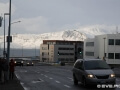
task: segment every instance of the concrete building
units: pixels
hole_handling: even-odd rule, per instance
[[[83,42],[81,41],[73,41],[57,40],[43,40],[43,44],[40,45],[40,61],[47,62],[61,62],[59,61],[68,62],[73,62],[78,58],[83,58]]]
[[[104,59],[104,56],[106,61],[108,64],[120,64],[120,35],[119,33],[117,34],[111,34],[101,35],[95,36],[95,38],[90,39],[86,39],[84,42],[84,58],[99,58]]]

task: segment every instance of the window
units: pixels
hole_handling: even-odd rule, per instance
[[[114,45],[114,39],[109,39],[109,43],[107,44],[111,45]]]
[[[116,39],[115,41],[115,45],[120,45],[120,39]]]
[[[94,56],[94,52],[86,52],[86,56]]]
[[[74,50],[74,48],[60,48],[62,47],[58,48],[58,50]]]
[[[114,53],[108,53],[108,59],[114,59]]]
[[[42,56],[44,56],[44,52],[42,52]]]
[[[47,47],[42,47],[42,50],[47,50]]]
[[[76,62],[74,67],[78,69],[83,68],[83,61],[80,61]]]
[[[115,59],[120,59],[120,53],[115,53]]]
[[[86,42],[86,46],[94,46],[94,42]]]

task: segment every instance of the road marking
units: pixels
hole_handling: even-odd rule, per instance
[[[50,78],[48,79],[52,79],[54,78]]]
[[[60,83],[60,81],[55,81],[56,83]]]
[[[73,81],[73,78],[67,77],[69,79],[72,81]]]
[[[47,77],[49,76],[45,75],[43,76]]]
[[[44,72],[48,72],[50,71],[46,71]]]
[[[67,85],[63,85],[66,86],[64,87],[71,88],[71,87]]]
[[[43,80],[39,78],[38,80],[40,81],[44,81]]]
[[[43,80],[39,78],[38,80],[35,80],[30,83],[36,83],[43,82]]]

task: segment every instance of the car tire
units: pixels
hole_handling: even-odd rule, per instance
[[[73,76],[74,85],[78,85],[78,81],[74,73]]]

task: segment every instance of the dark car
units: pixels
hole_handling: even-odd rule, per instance
[[[15,65],[18,66],[23,66],[24,62],[23,60],[15,60]]]
[[[115,84],[116,80],[114,72],[113,72],[109,66],[104,60],[93,59],[87,60],[89,59],[85,59],[81,60],[83,59],[78,59],[75,63],[73,67],[73,76],[74,84],[77,85],[79,81],[80,82],[85,86],[89,85],[104,84]]]
[[[34,64],[32,60],[27,60],[26,62],[26,66],[34,66]]]

